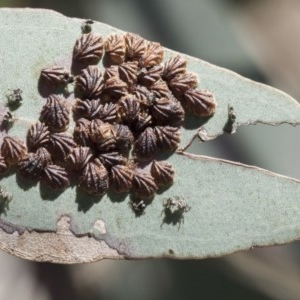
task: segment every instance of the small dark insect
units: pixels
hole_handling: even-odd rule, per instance
[[[191,207],[187,205],[186,201],[181,197],[176,197],[176,199],[168,198],[169,199],[164,199],[163,204],[164,207],[166,208],[178,210],[184,212],[188,212],[191,208]]]
[[[103,75],[100,69],[96,66],[90,66],[83,70],[82,70],[80,74],[76,79],[75,85],[80,91],[83,97],[87,99],[98,99],[100,96],[102,92],[104,85],[104,80]]]
[[[140,66],[148,68],[159,64],[163,61],[164,55],[164,50],[160,43],[154,42],[149,42],[147,46],[146,50],[144,53],[141,57],[139,62],[140,64]]]
[[[108,189],[109,185],[109,180],[108,173],[106,169],[99,160],[100,159],[95,159],[94,162],[89,162],[84,169],[82,175],[79,179],[79,186],[89,194],[94,195],[101,195],[105,194]]]
[[[40,147],[45,147],[48,145],[49,141],[50,133],[47,125],[43,123],[37,122],[37,123],[32,125],[28,131],[27,136],[27,145],[29,150],[34,152],[35,151]]]
[[[148,69],[146,68],[142,68],[139,73],[138,76],[139,82],[144,85],[149,87],[150,86],[160,79],[161,79],[162,72],[163,70],[163,66],[161,65],[156,65]]]
[[[158,149],[158,142],[157,137],[152,127],[147,127],[138,137],[135,142],[134,147],[134,152],[136,156],[139,160],[148,160],[152,158],[157,151]]]
[[[137,80],[138,67],[138,63],[135,61],[127,61],[129,62],[122,63],[119,67],[119,73],[120,79],[130,85],[131,84],[135,83]]]
[[[74,138],[74,141],[78,144],[82,146],[92,146],[93,143],[92,142],[90,139],[90,127],[91,121],[88,120],[84,118],[77,119],[73,134]]]
[[[151,174],[153,177],[155,181],[158,186],[166,186],[172,184],[174,180],[174,170],[173,166],[169,163],[162,161],[158,161],[154,160],[152,163],[151,170]]]
[[[153,106],[152,104],[151,111],[153,120],[156,125],[162,125],[179,126],[183,123],[185,115],[184,109],[183,108],[180,102],[176,100],[175,101],[168,98],[161,98],[156,100],[155,100]]]
[[[149,89],[154,95],[155,96],[160,98],[161,97],[172,97],[171,91],[170,90],[167,84],[164,80],[160,79],[159,80],[153,83],[149,88]]]
[[[90,33],[92,30],[92,26],[90,26],[94,24],[94,21],[90,19],[88,19],[83,21],[81,26],[81,30],[83,34],[86,33]]]
[[[50,145],[52,149],[52,153],[54,157],[63,162],[65,161],[67,157],[77,145],[74,140],[73,137],[65,133],[54,133],[50,135]]]
[[[198,75],[195,73],[184,73],[176,76],[169,81],[169,87],[173,94],[177,96],[181,96],[184,95],[186,91],[192,88],[196,88],[198,84]]]
[[[27,152],[27,148],[24,142],[18,138],[14,137],[7,136],[3,138],[3,142],[1,146],[1,154],[4,158],[7,164],[12,165],[16,164],[17,163],[26,156]]]
[[[156,126],[154,127],[154,131],[155,133],[157,138],[158,148],[165,151],[174,151],[178,146],[180,142],[180,130],[178,127],[166,126]]]
[[[41,74],[41,78],[47,82],[47,84],[54,86],[65,85],[74,81],[73,77],[65,68],[57,66],[52,66],[54,67],[46,68],[42,69]]]
[[[124,165],[127,163],[127,159],[118,152],[115,151],[115,152],[104,153],[100,154],[98,158],[105,167],[108,171],[109,170],[115,165]]]
[[[118,77],[117,76],[107,79],[107,81],[105,83],[104,92],[113,98],[113,100],[116,100],[123,96],[127,93],[128,89],[127,84]]]
[[[102,36],[97,34],[91,33],[85,33],[87,34],[82,34],[81,37],[76,40],[75,45],[73,51],[73,58],[75,61],[87,63],[91,64],[95,64],[96,63],[101,59],[103,51],[103,40]]]
[[[14,116],[10,111],[6,111],[6,112],[3,117],[3,119],[1,125],[1,126],[7,130],[10,129],[15,121],[15,117]]]
[[[138,215],[144,214],[144,211],[147,205],[146,204],[144,200],[141,200],[137,202],[131,201],[130,204],[134,212]]]
[[[237,127],[236,122],[236,114],[234,108],[232,106],[228,105],[228,114],[227,121],[224,126],[223,129],[224,132],[231,134],[235,133]]]
[[[132,187],[133,172],[131,168],[125,165],[116,165],[111,168],[111,173],[110,171],[112,185],[114,189],[117,193],[126,192],[128,192]]]
[[[185,104],[190,111],[197,116],[206,117],[211,116],[215,111],[217,107],[217,103],[214,94],[206,90],[190,89],[184,94],[184,96]]]
[[[119,103],[118,101],[119,107],[119,113],[121,118],[124,123],[129,125],[135,122],[140,112],[140,103],[136,100],[134,96],[133,96],[129,94],[120,99]]]
[[[2,175],[6,173],[9,168],[9,167],[6,162],[3,156],[0,156],[0,175]]]
[[[181,55],[177,55],[172,57],[165,63],[163,72],[162,76],[164,80],[170,81],[170,80],[178,75],[187,73],[186,72],[187,62]]]
[[[60,166],[56,165],[48,165],[44,170],[42,177],[41,182],[47,186],[55,190],[62,190],[69,186],[70,184],[68,174],[64,168]]]
[[[147,41],[138,35],[133,33],[126,33],[125,37],[126,47],[126,56],[128,60],[139,60],[140,57],[145,53],[147,46]]]
[[[119,124],[115,124],[117,125],[114,125],[116,133],[117,147],[120,152],[124,155],[127,156],[129,153],[132,147],[134,141],[134,137],[130,129],[127,125]]]
[[[44,167],[50,164],[52,164],[51,154],[49,152],[46,148],[42,147],[41,147],[36,150],[36,154],[37,158],[41,161]]]
[[[126,49],[125,39],[123,35],[119,34],[112,34],[106,39],[105,44],[105,52],[108,56],[111,61],[117,64],[119,64],[123,63],[125,59]]]
[[[139,171],[134,173],[133,180],[133,191],[136,196],[142,199],[148,199],[153,197],[158,188],[152,176],[149,172],[148,172]]]
[[[79,171],[83,169],[91,159],[92,157],[93,156],[89,147],[83,147],[79,146],[79,147],[74,148],[67,158],[68,165],[73,169],[76,171]]]
[[[18,165],[17,166],[17,174],[24,179],[37,180],[39,179],[43,171],[45,166],[43,162],[37,154],[33,153],[28,153],[25,158],[19,161]]]
[[[6,95],[7,99],[7,106],[12,107],[10,108],[15,108],[19,107],[22,103],[23,99],[22,94],[22,90],[18,88],[16,89],[10,90],[10,92]]]
[[[70,119],[70,110],[66,103],[66,102],[62,97],[55,95],[50,95],[47,99],[46,103],[43,107],[40,116],[40,121],[46,124],[51,131],[56,132],[64,131],[69,125]]]

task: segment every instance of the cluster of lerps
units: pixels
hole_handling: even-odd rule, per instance
[[[8,165],[16,164],[18,174],[22,177],[38,180],[54,189],[65,189],[70,183],[69,178],[71,173],[76,175],[77,185],[91,195],[103,195],[111,187],[117,192],[128,192],[132,189],[134,195],[140,199],[147,199],[153,197],[159,186],[172,184],[175,170],[168,162],[154,160],[155,155],[162,151],[175,151],[180,141],[180,129],[185,117],[185,109],[198,116],[210,116],[216,110],[216,102],[213,94],[205,90],[196,89],[198,82],[197,75],[186,71],[186,60],[178,54],[163,63],[164,50],[159,43],[148,41],[135,34],[112,34],[105,39],[94,33],[83,33],[75,44],[73,54],[73,63],[82,66],[81,73],[75,77],[62,67],[56,66],[42,70],[41,79],[50,85],[66,85],[71,82],[75,82],[75,101],[71,104],[60,96],[54,94],[49,96],[40,114],[40,120],[29,129],[27,139],[27,146],[17,138],[5,137],[1,148],[0,171],[5,170]],[[71,110],[76,120],[73,136],[66,132],[69,126]],[[96,65],[104,54],[105,71],[103,71]],[[144,169],[140,166],[148,165]]]

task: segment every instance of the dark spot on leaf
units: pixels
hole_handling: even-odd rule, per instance
[[[173,250],[171,249],[169,249],[168,252],[170,255],[174,255],[175,254]]]

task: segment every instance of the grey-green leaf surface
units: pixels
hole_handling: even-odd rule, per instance
[[[180,151],[168,158],[176,170],[175,182],[170,188],[159,191],[143,215],[137,217],[129,207],[130,196],[110,192],[101,198],[90,197],[73,186],[58,194],[41,188],[39,184],[27,187],[17,180],[15,174],[11,173],[0,181],[1,188],[13,195],[8,207],[2,210],[0,221],[0,248],[8,252],[27,259],[68,263],[93,261],[105,258],[142,258],[146,257],[201,258],[223,255],[253,247],[285,243],[299,238],[300,228],[300,181],[275,174],[258,168],[213,158],[193,155]],[[54,64],[71,68],[73,46],[80,33],[81,20],[68,18],[52,11],[25,9],[0,9],[0,68],[1,72],[0,91],[0,109],[4,114],[7,90],[19,88],[23,90],[24,104],[14,112],[16,120],[8,134],[25,138],[29,126],[37,120],[45,99],[38,83],[41,69]],[[255,83],[236,74],[193,57],[186,56],[189,70],[198,73],[201,87],[211,91],[216,95],[218,107],[214,116],[207,120],[188,116],[182,131],[181,149],[185,149],[195,137],[206,141],[222,134],[228,119],[228,106],[233,107],[236,117],[233,130],[243,125],[262,123],[277,125],[284,123],[295,125],[300,124],[300,107],[296,101],[282,92],[261,84]],[[183,198],[192,209],[182,214],[173,214],[163,208],[164,198]],[[123,32],[107,25],[95,22],[93,30],[105,36],[113,32]],[[173,55],[173,51],[166,49],[166,57]],[[74,100],[71,90],[67,99]]]

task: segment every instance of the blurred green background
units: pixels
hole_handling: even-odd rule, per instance
[[[281,1],[277,0],[246,1],[240,0],[154,0],[150,1],[132,0],[96,0],[78,1],[66,0],[62,1],[40,0],[0,1],[0,7],[27,7],[53,9],[70,17],[95,19],[127,31],[135,32],[148,39],[158,41],[164,46],[202,59],[230,69],[254,80],[269,84],[283,90],[300,100],[300,63],[298,58],[300,51],[300,4],[298,0]],[[300,268],[299,241],[289,245],[257,249],[220,258],[197,261],[148,260],[134,261],[104,261],[92,264],[67,266],[23,261],[4,253],[0,253],[0,299],[44,300],[69,299],[75,300],[118,299],[173,299],[241,299],[245,300],[290,299],[300,299]],[[193,143],[190,150],[196,153],[224,158],[260,166],[269,170],[300,179],[298,161],[300,145],[298,139],[298,129],[285,125],[275,128],[268,126],[258,125],[239,129],[234,136],[223,136],[213,141],[202,144]]]

